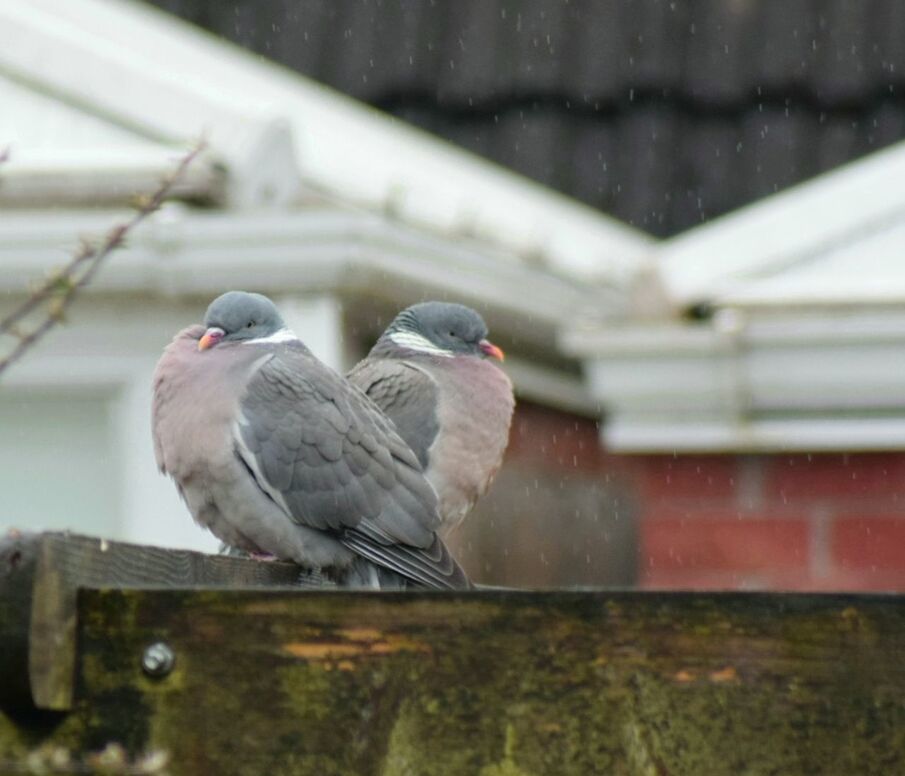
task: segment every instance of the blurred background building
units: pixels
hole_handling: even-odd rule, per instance
[[[0,401],[1,524],[72,529],[154,543],[211,548],[154,466],[147,419],[152,364],[175,329],[198,318],[212,295],[236,286],[273,294],[316,353],[340,369],[356,362],[397,309],[421,298],[454,298],[481,309],[503,349],[520,398],[506,465],[491,493],[453,540],[466,567],[481,581],[518,585],[619,584],[663,587],[904,589],[905,581],[905,373],[899,365],[905,342],[905,145],[905,15],[901,3],[791,2],[398,2],[371,0],[157,0],[164,11],[128,0],[34,0],[0,7],[0,145],[10,144],[12,159],[0,169],[0,309],[13,304],[31,279],[63,260],[79,234],[100,232],[122,218],[130,197],[149,189],[201,132],[210,144],[180,188],[180,201],[164,209],[109,263],[63,328],[4,377]]]

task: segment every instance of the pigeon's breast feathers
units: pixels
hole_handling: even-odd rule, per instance
[[[204,451],[206,457],[213,451],[220,451],[223,456],[231,455],[230,433],[241,397],[254,371],[254,362],[271,357],[266,350],[226,344],[207,350],[199,350],[199,342],[206,331],[203,325],[192,325],[180,331],[166,348],[156,368],[153,379],[152,425],[157,463],[161,470],[176,477],[188,475],[197,463],[191,460],[190,451]]]

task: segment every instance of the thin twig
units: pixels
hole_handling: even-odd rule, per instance
[[[200,142],[184,156],[174,171],[165,177],[158,188],[151,195],[142,197],[137,202],[135,215],[129,220],[112,228],[99,244],[84,242],[65,266],[55,271],[18,306],[0,321],[0,334],[8,334],[20,340],[10,353],[0,360],[0,375],[26,352],[49,331],[62,321],[77,292],[89,284],[107,257],[124,243],[126,237],[138,224],[160,208],[189,166],[204,148],[204,143]],[[17,324],[47,301],[46,314],[39,323],[28,331],[24,331]]]

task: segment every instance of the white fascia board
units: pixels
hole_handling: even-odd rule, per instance
[[[846,434],[852,430],[852,445],[861,448],[890,446],[905,441],[899,432],[905,423],[905,372],[901,368],[902,343],[905,339],[905,312],[867,310],[845,315],[786,315],[782,317],[723,315],[716,322],[671,327],[661,326],[565,335],[562,339],[566,351],[582,356],[591,394],[600,404],[608,421],[602,433],[608,447],[621,451],[815,449],[848,449]],[[890,422],[889,430],[873,419],[881,416]]]
[[[870,305],[878,309],[887,308],[893,309],[905,307],[905,277],[866,278],[847,284],[842,280],[831,279],[813,284],[801,283],[740,283],[730,287],[714,299],[714,306],[725,309],[729,308],[749,311],[772,310],[782,310],[786,311],[835,310],[842,312]]]
[[[733,358],[726,353],[715,351],[709,354],[677,351],[673,354],[657,353],[644,356],[633,356],[622,353],[607,356],[599,355],[584,362],[585,372],[592,394],[608,416],[654,412],[662,415],[696,413],[724,416],[737,414],[742,397],[739,379]]]
[[[584,300],[585,290],[546,272],[528,268],[464,242],[444,242],[431,235],[418,234],[372,215],[327,210],[305,211],[291,216],[271,211],[251,215],[212,213],[169,205],[132,234],[125,247],[112,255],[85,293],[101,300],[144,299],[143,315],[116,332],[117,341],[139,348],[148,331],[162,326],[147,321],[145,307],[172,304],[199,309],[213,296],[231,287],[261,291],[282,299],[324,294],[343,299],[366,294],[372,297],[448,297],[515,315],[521,323],[520,337],[551,342],[556,325]],[[125,212],[62,212],[64,219],[51,211],[0,213],[0,296],[13,299],[50,268],[64,262],[77,234],[102,234],[129,214]],[[91,307],[76,305],[79,345],[68,342],[77,330],[64,329],[39,348],[23,369],[13,370],[15,384],[27,385],[108,383],[119,377],[116,355],[110,355],[111,332],[91,329]],[[597,409],[580,377],[515,358],[505,362],[520,395],[571,411],[594,415]]]
[[[236,101],[225,83],[217,79],[204,79],[190,69],[180,70],[172,60],[167,36],[135,28],[131,41],[116,36],[115,16],[128,10],[110,2],[29,2],[0,4],[0,73],[134,132],[137,136],[178,147],[204,140],[215,154],[226,160],[230,175],[229,202],[238,206],[285,203],[298,197],[300,183],[295,163],[295,150],[290,126],[265,102],[248,93]]]
[[[819,412],[833,409],[841,414],[850,411],[905,411],[905,371],[900,368],[902,347],[905,340],[905,310],[877,310],[868,306],[845,313],[835,311],[772,315],[746,314],[744,326],[740,326],[740,350],[744,356],[747,393],[750,397],[750,407],[754,412],[791,411]]]
[[[905,414],[882,417],[847,418],[828,415],[820,418],[758,420],[739,423],[709,420],[674,422],[667,418],[642,421],[637,419],[618,417],[611,419],[601,430],[601,442],[607,450],[623,453],[708,453],[843,452],[900,450],[905,448]]]
[[[5,54],[0,35],[0,65],[8,59],[92,104],[102,96],[102,107],[131,124],[149,127],[168,137],[189,138],[207,124],[214,147],[229,141],[238,117],[264,115],[285,117],[294,139],[297,164],[308,186],[373,210],[393,212],[399,219],[456,236],[471,235],[521,257],[531,255],[564,273],[588,279],[621,282],[649,264],[650,237],[592,209],[343,96],[150,7],[122,0],[31,0],[16,14],[0,8],[0,22],[28,17],[30,35],[55,34],[53,45],[65,47],[47,66],[34,62],[27,40]]]
[[[566,352],[587,357],[610,356],[645,357],[682,354],[709,355],[719,349],[724,340],[721,332],[709,324],[689,325],[653,321],[648,323],[623,323],[614,321],[599,326],[564,329],[560,339]]]
[[[0,170],[0,207],[28,208],[90,204],[96,206],[123,202],[139,193],[154,191],[179,163],[182,154],[168,147],[141,146],[132,148],[127,147],[68,150],[30,150],[16,153]],[[214,201],[223,201],[225,184],[223,172],[209,153],[201,153],[192,163],[172,188],[172,196],[184,198],[201,198]]]
[[[465,240],[454,241],[418,232],[374,215],[334,209],[308,209],[289,214],[279,211],[225,213],[168,205],[133,232],[124,248],[114,253],[92,283],[91,292],[101,292],[206,296],[231,287],[274,293],[324,290],[381,293],[381,289],[403,282],[416,292],[447,295],[485,304],[533,318],[550,327],[581,304],[587,292],[579,284],[513,261],[506,255]],[[131,215],[128,211],[7,211],[0,214],[0,292],[19,293],[49,268],[64,263],[79,235],[101,235]]]
[[[735,211],[664,242],[657,249],[657,266],[663,284],[670,298],[682,305],[708,301],[744,288],[744,283],[773,274],[830,251],[839,245],[863,239],[873,232],[905,217],[905,144],[899,143]]]
[[[871,343],[901,344],[905,339],[905,308],[885,308],[862,304],[859,308],[852,306],[847,309],[798,309],[759,311],[720,311],[717,316],[729,318],[734,322],[736,331],[744,328],[747,338],[761,345],[769,345],[777,347],[807,345],[813,347]]]

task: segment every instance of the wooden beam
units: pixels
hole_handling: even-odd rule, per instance
[[[193,587],[293,586],[303,583],[299,568],[291,564],[264,562],[114,542],[63,533],[11,533],[0,540],[0,703],[8,706],[63,710],[71,708],[73,693],[73,671],[75,663],[76,593],[78,587]]]
[[[100,749],[114,747],[124,762],[169,762],[172,774],[247,773],[454,776],[528,776],[603,773],[644,774],[804,774],[905,773],[905,605],[897,596],[766,594],[699,594],[572,592],[383,593],[162,590],[100,590],[78,594],[77,697],[71,713],[51,727],[27,726],[0,716],[0,772],[16,751],[63,751],[59,758],[81,765]],[[154,642],[163,642],[176,658],[170,673],[155,677],[142,672],[142,654]]]
[[[10,536],[0,544],[0,772],[235,773],[527,776],[605,773],[648,774],[798,774],[905,773],[905,598],[895,595],[484,591],[457,594],[278,590],[257,588],[300,581],[294,566],[111,543],[60,534]],[[151,646],[174,659],[157,670],[146,660]],[[53,715],[21,709],[32,702],[43,709],[67,710]]]

